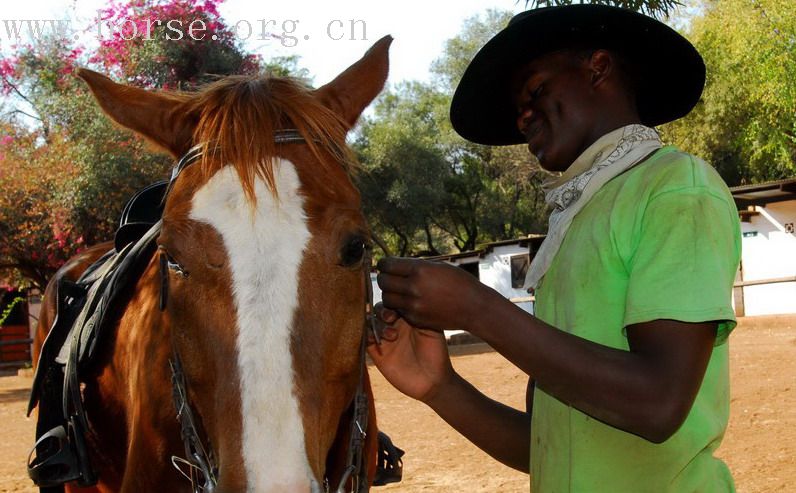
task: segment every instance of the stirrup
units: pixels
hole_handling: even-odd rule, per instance
[[[78,430],[74,428],[78,423],[74,420],[70,420],[69,427],[70,431],[68,436],[66,428],[61,424],[40,437],[29,454],[27,462],[28,475],[37,487],[44,488],[59,486],[71,481],[76,481],[80,487],[94,486],[97,482],[96,475],[90,466],[84,441],[76,438]]]
[[[39,438],[29,454],[27,464],[28,475],[38,487],[45,488],[59,486],[71,481],[79,479],[80,475],[77,456],[67,437],[65,428],[61,425],[54,428]]]
[[[394,445],[388,435],[380,431],[378,433],[378,461],[376,475],[373,482],[373,486],[382,486],[387,484],[400,482],[402,479],[402,458],[406,452]]]

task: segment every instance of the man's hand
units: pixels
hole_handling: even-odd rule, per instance
[[[446,340],[442,333],[414,328],[398,316],[396,312],[384,308],[380,303],[375,310],[376,316],[387,326],[383,331],[383,337],[380,345],[370,345],[368,351],[375,364],[388,381],[400,391],[410,397],[428,403],[438,394],[440,389],[450,382],[454,374],[448,353]]]
[[[440,332],[414,328],[395,312],[377,305],[375,313],[380,320],[389,326],[383,330],[382,344],[369,344],[368,351],[375,364],[388,381],[407,396],[420,400],[429,406],[442,418],[480,448],[504,464],[528,473],[529,460],[530,414],[513,409],[490,399],[482,394],[454,371],[451,364],[444,335]]]
[[[494,291],[481,284],[476,278],[459,268],[446,264],[414,259],[392,257],[381,260],[378,264],[378,283],[382,291],[382,297],[385,307],[395,311],[404,319],[415,327],[438,331],[449,329],[466,329],[473,316]]]

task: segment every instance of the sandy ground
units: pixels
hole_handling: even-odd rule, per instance
[[[739,492],[763,492],[796,491],[796,376],[796,317],[745,318],[731,338],[732,378],[731,422],[719,454],[729,465],[734,474]],[[529,478],[495,462],[464,440],[425,407],[404,397],[391,388],[376,371],[372,372],[381,427],[406,451],[404,481],[374,491],[442,492],[486,491],[491,492],[528,492]],[[0,379],[0,492],[35,492],[24,471],[25,458],[32,441],[34,423],[24,417],[28,389],[31,381],[29,377],[7,376]],[[458,351],[453,361],[456,369],[489,395],[511,405],[522,406],[526,378],[498,355],[481,346]]]

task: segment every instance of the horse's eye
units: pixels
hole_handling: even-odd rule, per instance
[[[369,246],[365,238],[361,236],[353,236],[347,240],[341,251],[340,260],[340,265],[347,267],[353,266],[359,263],[363,259],[365,252],[369,247]]]
[[[178,262],[173,258],[163,246],[158,246],[161,256],[161,270],[167,269],[173,272],[181,277],[186,278],[189,276],[188,271]]]

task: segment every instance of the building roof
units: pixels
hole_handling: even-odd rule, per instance
[[[475,250],[451,254],[426,257],[421,257],[426,260],[441,261],[449,261],[472,257],[476,257],[480,258],[492,252],[496,247],[516,245],[523,247],[531,247],[538,248],[538,245],[542,242],[546,235],[531,234],[525,237],[515,239],[498,241],[484,244],[479,248]]]
[[[796,200],[796,178],[785,179],[763,183],[731,187],[730,190],[738,208],[743,209],[749,206],[756,205],[764,205],[769,203],[780,202],[790,200]]]

